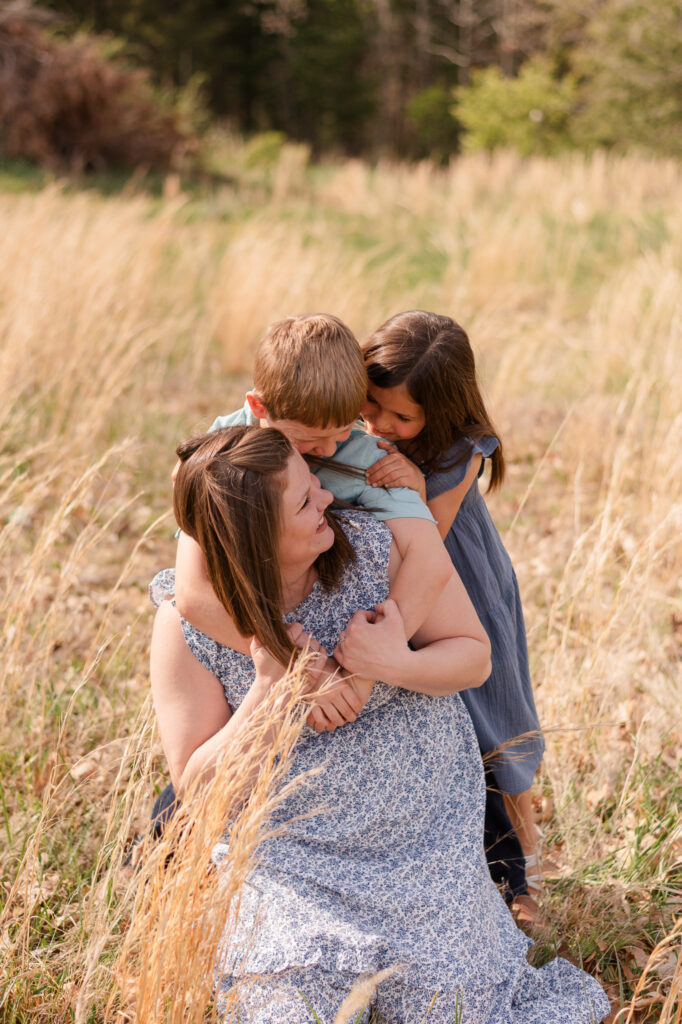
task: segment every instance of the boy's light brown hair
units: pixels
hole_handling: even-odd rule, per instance
[[[356,421],[366,397],[367,377],[359,344],[352,332],[339,318],[328,314],[308,314],[288,317],[270,325],[256,352],[254,368],[254,387],[271,419],[296,421],[311,427],[329,428],[346,426]]]

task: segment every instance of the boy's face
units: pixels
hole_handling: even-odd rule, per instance
[[[347,440],[353,427],[354,423],[341,427],[334,427],[328,428],[308,426],[300,422],[274,418],[270,416],[261,399],[256,391],[249,391],[246,396],[248,404],[254,417],[258,418],[261,425],[278,429],[288,437],[292,444],[301,455],[308,454],[326,457],[334,455],[337,444]]]
[[[348,439],[354,424],[341,427],[322,428],[318,427],[311,427],[295,421],[270,419],[266,417],[265,422],[267,426],[278,429],[288,437],[292,444],[301,455],[309,454],[326,457],[334,455],[338,444]]]

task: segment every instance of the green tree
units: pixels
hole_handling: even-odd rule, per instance
[[[577,84],[571,76],[565,76],[559,80],[554,77],[550,64],[542,58],[533,58],[522,67],[517,77],[506,79],[495,66],[473,72],[470,85],[456,89],[455,115],[463,127],[462,150],[471,152],[483,149],[490,150],[500,147],[513,147],[524,155],[539,154],[553,154],[571,146],[570,121],[577,95]]]
[[[682,3],[678,0],[605,0],[587,23],[583,39],[577,44],[572,57],[573,68],[580,81],[580,108],[574,120],[575,139],[583,146],[605,145],[621,148],[633,146],[664,154],[682,154]]]
[[[408,122],[413,126],[415,137],[415,152],[418,157],[430,157],[444,163],[449,156],[457,150],[459,137],[459,125],[452,111],[452,99],[451,90],[440,84],[436,84],[416,94],[407,104],[406,115]]]

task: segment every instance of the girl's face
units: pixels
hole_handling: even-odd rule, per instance
[[[280,560],[280,569],[284,571],[293,567],[310,566],[322,552],[330,548],[334,542],[334,534],[323,513],[333,500],[333,494],[322,488],[316,476],[312,474],[300,454],[294,451],[281,475],[282,487],[282,498],[279,542]]]
[[[367,432],[372,435],[379,436],[395,443],[412,439],[420,433],[426,423],[422,407],[411,399],[404,384],[382,389],[369,381],[367,399],[361,411]]]

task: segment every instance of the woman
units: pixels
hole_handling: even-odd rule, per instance
[[[459,1011],[464,1024],[591,1024],[609,1013],[608,1001],[594,980],[560,959],[536,971],[525,962],[528,940],[516,927],[487,870],[483,846],[484,775],[471,722],[456,690],[483,683],[490,669],[488,641],[456,573],[409,648],[396,607],[385,600],[399,560],[386,527],[356,512],[334,516],[327,508],[332,500],[282,434],[266,428],[228,428],[190,442],[178,451],[183,461],[175,483],[175,510],[180,526],[202,546],[213,586],[234,620],[230,647],[219,645],[178,619],[177,632],[206,669],[201,692],[185,693],[180,679],[165,674],[174,652],[157,644],[152,660],[152,686],[162,740],[178,790],[211,773],[222,751],[245,740],[247,724],[304,634],[313,634],[328,654],[339,644],[368,652],[383,681],[356,695],[349,680],[339,683],[338,699],[347,701],[357,720],[334,731],[303,730],[286,779],[314,770],[276,808],[276,834],[265,841],[241,898],[239,919],[223,957],[221,988],[250,978],[240,993],[239,1020],[253,1024],[328,1024],[358,977],[400,964],[399,971],[379,986],[375,1002],[386,1024],[422,1019],[437,994],[428,1024],[453,1024]],[[377,610],[354,615],[342,638],[338,633],[357,607]],[[157,585],[158,597],[173,584],[166,575]],[[176,614],[166,601],[158,613],[167,618]]]

